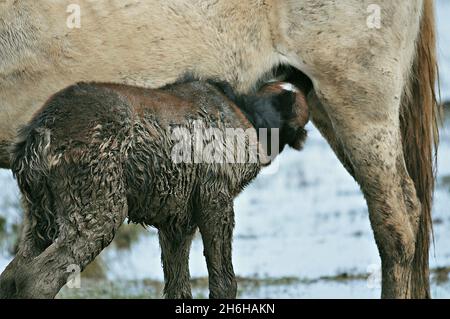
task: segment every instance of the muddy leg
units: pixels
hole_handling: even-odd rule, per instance
[[[396,97],[399,92],[385,90],[377,95],[382,97],[372,105],[353,105],[356,96],[362,96],[364,88],[359,93],[358,86],[337,88],[322,83],[321,90],[319,95],[332,127],[333,134],[322,117],[313,113],[313,120],[319,123],[320,128],[341,160],[360,185],[368,203],[370,219],[382,261],[382,297],[387,298],[408,298],[412,297],[413,262],[421,208],[416,193],[414,185],[406,169],[403,152],[398,114],[399,101]],[[332,105],[328,101],[339,102]],[[378,87],[374,86],[375,93]]]
[[[16,298],[42,298],[47,299],[54,298],[59,291],[67,282],[72,267],[84,270],[87,265],[94,260],[103,249],[110,244],[117,230],[121,225],[125,218],[124,213],[126,206],[123,201],[119,204],[113,206],[108,218],[100,218],[90,225],[89,230],[82,230],[78,233],[77,227],[64,225],[66,234],[60,237],[41,254],[32,260],[31,262],[23,263],[18,267],[15,278],[17,290]],[[105,212],[99,210],[98,214]]]
[[[15,298],[17,292],[16,281],[16,275],[21,266],[22,265],[27,263],[31,260],[42,251],[38,252],[34,247],[30,249],[19,250],[15,257],[8,265],[5,269],[0,276],[0,299],[8,299]],[[32,241],[20,245],[23,247],[30,245],[32,245]],[[28,251],[33,251],[33,253],[29,255]]]
[[[190,282],[189,261],[189,256],[191,244],[195,231],[194,229],[174,234],[174,230],[164,229],[159,229],[159,239],[162,253],[161,256],[163,266],[165,281],[164,295],[168,299],[191,299],[192,297]]]
[[[202,204],[198,214],[198,222],[203,241],[204,249],[209,275],[210,298],[217,299],[232,299],[236,298],[237,290],[237,284],[232,263],[232,240],[234,225],[234,217],[233,202],[231,198],[223,198],[219,195],[215,196],[213,194],[212,198],[205,199]]]
[[[29,208],[25,200],[23,202],[24,212],[24,219],[22,227],[22,233],[19,240],[19,245],[17,253],[15,257],[5,269],[0,276],[0,299],[6,299],[15,298],[17,292],[16,281],[16,274],[21,265],[28,263],[34,258],[43,252],[52,242],[50,238],[38,238],[34,233],[40,225],[35,225],[32,229],[29,213]]]
[[[16,298],[54,298],[61,288],[65,285],[70,274],[69,268],[74,267],[78,268],[82,271],[112,240],[117,230],[122,224],[127,214],[127,204],[122,165],[118,160],[109,162],[105,160],[105,162],[97,162],[98,167],[78,165],[71,167],[61,167],[61,175],[55,173],[56,177],[53,181],[51,193],[58,232],[56,240],[40,254],[25,263],[21,263],[15,274]]]

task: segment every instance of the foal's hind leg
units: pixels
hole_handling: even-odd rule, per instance
[[[16,281],[17,293],[16,298],[42,298],[47,299],[54,298],[62,287],[66,284],[71,270],[74,266],[82,271],[89,263],[93,261],[104,248],[110,244],[117,230],[123,222],[125,218],[123,213],[127,206],[122,203],[118,205],[104,206],[109,208],[109,218],[95,220],[90,222],[89,229],[83,228],[87,225],[62,225],[66,234],[60,237],[56,242],[51,245],[41,254],[30,262],[21,265],[16,273]],[[91,210],[92,213],[103,214],[103,210],[99,211]]]
[[[16,277],[21,266],[29,262],[45,250],[51,243],[51,239],[44,240],[35,237],[30,226],[31,223],[27,214],[27,210],[25,210],[24,223],[18,251],[15,257],[8,265],[2,273],[0,277],[0,299],[8,299],[15,298],[17,292],[16,281]]]
[[[95,220],[90,222],[89,229],[84,229],[85,225],[62,225],[66,234],[61,237],[41,254],[30,262],[21,265],[16,273],[17,298],[42,298],[47,299],[54,298],[60,290],[67,282],[71,269],[78,268],[82,271],[89,263],[93,261],[104,248],[110,244],[117,230],[123,222],[125,218],[123,213],[127,206],[122,203],[118,205],[104,206],[109,208],[109,218]],[[90,210],[94,213],[103,214],[104,210],[98,211]]]
[[[237,285],[232,262],[232,240],[234,225],[234,218],[233,201],[231,197],[226,196],[219,194],[215,195],[210,193],[210,198],[203,198],[201,205],[198,211],[197,220],[203,240],[204,250],[208,269],[209,277],[210,298],[217,299],[232,299],[236,298],[237,292]],[[209,194],[206,191],[202,194]]]
[[[72,167],[65,166],[54,180],[55,184],[53,189],[54,205],[56,211],[58,231],[57,239],[42,253],[28,262],[20,266],[16,273],[15,283],[17,288],[17,298],[54,298],[61,288],[65,285],[70,274],[69,267],[78,267],[82,271],[112,240],[117,230],[122,224],[127,214],[127,207],[125,186],[123,180],[121,163],[117,160],[109,162],[105,160],[107,167],[99,163],[83,166],[82,164]]]
[[[191,299],[192,297],[190,282],[189,261],[189,256],[191,244],[195,232],[195,228],[183,230],[177,229],[167,229],[163,228],[159,230],[159,239],[162,253],[161,256],[163,266],[165,281],[164,295],[168,299]]]

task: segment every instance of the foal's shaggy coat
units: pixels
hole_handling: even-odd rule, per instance
[[[230,87],[193,81],[174,85],[158,90],[108,84],[80,84],[67,88],[51,98],[22,131],[13,152],[12,167],[24,196],[26,229],[18,254],[6,271],[9,281],[3,281],[1,289],[5,297],[53,298],[67,281],[69,265],[76,265],[83,269],[111,242],[115,233],[127,217],[132,222],[154,226],[158,229],[165,277],[165,295],[169,298],[191,298],[188,263],[190,245],[197,227],[201,230],[210,279],[210,296],[216,298],[235,298],[236,285],[231,258],[231,245],[234,222],[233,199],[258,173],[263,163],[260,156],[254,163],[198,163],[175,163],[172,155],[176,143],[169,128],[181,127],[192,133],[199,129],[216,128],[225,133],[225,128],[279,128],[281,148],[288,144],[299,149],[305,136],[304,127],[308,118],[302,94],[284,90],[279,84],[270,84],[256,96],[235,96]],[[237,147],[250,148],[252,140],[245,140],[237,146],[234,141],[219,139],[216,147],[234,156]],[[231,99],[241,107],[242,112]]]

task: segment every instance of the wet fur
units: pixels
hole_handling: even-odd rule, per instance
[[[1,280],[1,295],[8,298],[53,298],[67,279],[67,267],[72,263],[83,269],[108,245],[125,218],[135,223],[154,226],[158,229],[166,284],[164,291],[166,298],[191,298],[188,262],[190,244],[198,226],[202,234],[210,279],[210,294],[212,298],[235,298],[237,288],[231,258],[231,243],[234,224],[233,200],[258,173],[261,167],[261,162],[242,164],[177,164],[173,162],[171,152],[176,142],[172,140],[169,127],[180,126],[192,130],[194,120],[201,120],[203,128],[252,128],[251,122],[258,123],[256,128],[280,128],[282,149],[286,144],[301,145],[305,137],[304,123],[294,122],[296,94],[288,91],[267,92],[250,97],[241,95],[238,106],[232,102],[236,95],[227,89],[230,99],[216,85],[193,81],[154,90],[110,84],[80,84],[70,87],[55,95],[34,117],[30,124],[22,129],[12,152],[12,168],[24,198],[26,231],[17,256],[7,269],[8,280]],[[232,153],[235,146],[224,143],[220,145]],[[247,109],[245,117],[239,107]],[[46,268],[36,268],[44,263]],[[303,134],[291,134],[293,130]]]

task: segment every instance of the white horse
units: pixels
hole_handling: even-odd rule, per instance
[[[280,65],[296,68],[289,80],[312,83],[312,89],[305,84],[313,121],[328,141],[341,161],[361,186],[368,203],[371,221],[382,262],[382,296],[389,298],[429,297],[428,249],[431,226],[431,204],[434,181],[433,170],[433,143],[437,143],[436,104],[433,90],[436,76],[435,31],[432,0],[378,0],[375,6],[372,0],[127,0],[118,1],[96,0],[0,0],[0,161],[3,167],[9,167],[8,145],[14,138],[16,129],[28,121],[32,115],[52,94],[69,85],[79,81],[115,82],[157,87],[173,82],[187,74],[203,79],[227,80],[242,93],[250,91]],[[2,275],[2,282],[11,275],[12,264]]]

